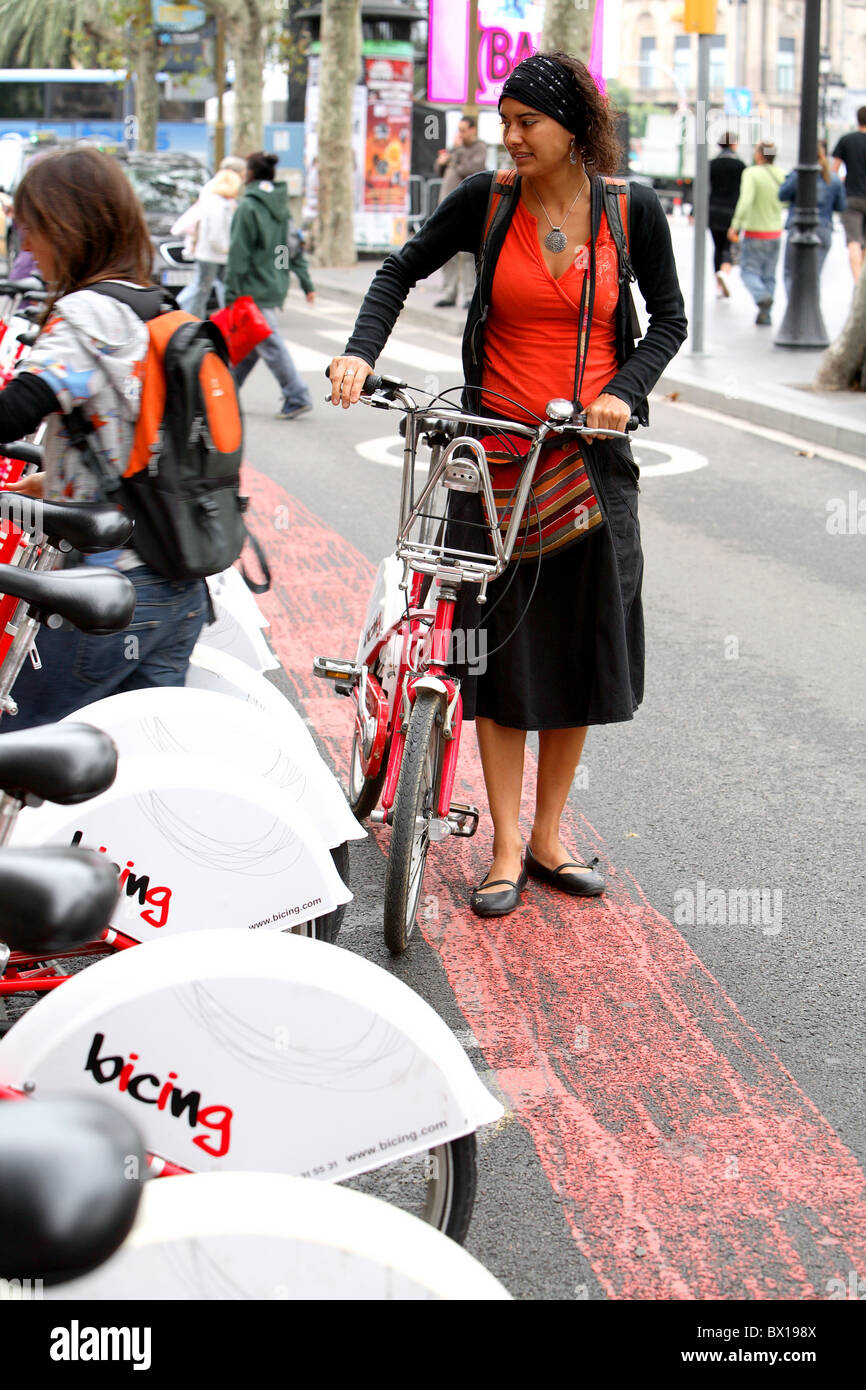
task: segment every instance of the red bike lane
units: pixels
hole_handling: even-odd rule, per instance
[[[630,875],[618,873],[605,844],[586,819],[568,810],[564,837],[580,853],[598,853],[609,885],[601,900],[570,900],[531,883],[517,912],[501,919],[476,919],[467,908],[468,892],[489,866],[490,831],[433,848],[426,872],[420,931],[440,956],[455,998],[516,1118],[528,1131],[575,1240],[609,1299],[823,1299],[848,1288],[850,1270],[866,1270],[866,1180],[853,1156],[668,919],[653,908]],[[300,706],[344,781],[351,735],[351,707],[311,674],[314,655],[353,656],[374,572],[367,559],[270,479],[247,468],[251,527],[260,535],[277,534],[280,544],[268,546],[274,586],[257,600],[271,625],[270,640]],[[483,781],[473,734],[469,734],[461,749],[456,797],[477,800]],[[525,823],[530,821],[535,789],[535,763],[528,754],[524,794]],[[385,854],[388,831],[375,834]]]

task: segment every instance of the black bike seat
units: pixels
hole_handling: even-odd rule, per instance
[[[97,939],[110,923],[119,892],[117,868],[105,855],[72,846],[49,845],[17,849],[6,847],[0,850],[0,940],[12,949],[34,955],[44,952],[71,952],[75,947]]]
[[[4,1279],[41,1279],[48,1284],[82,1275],[107,1260],[124,1241],[132,1228],[139,1204],[146,1157],[138,1131],[126,1115],[97,1098],[50,1097],[0,1103],[0,1276]]]
[[[58,548],[62,542],[84,554],[88,554],[117,549],[125,544],[131,534],[134,524],[131,518],[117,506],[102,504],[87,504],[63,502],[48,502],[12,492],[0,491],[0,516],[7,517],[24,532],[43,534],[50,544]]]
[[[34,276],[30,276],[17,281],[7,280],[0,282],[0,295],[10,296],[20,294],[37,295],[45,297],[47,293],[45,282]]]
[[[81,631],[92,634],[106,634],[121,631],[129,625],[135,608],[135,588],[128,578],[114,569],[87,565],[62,570],[42,572],[23,570],[11,565],[0,565],[0,593],[10,594],[26,601],[33,615],[42,623],[55,614],[67,620]]]
[[[46,800],[65,805],[74,805],[97,796],[113,784],[117,767],[117,749],[107,733],[87,724],[71,722],[15,731],[13,725],[5,725],[0,742],[0,790],[33,804]]]

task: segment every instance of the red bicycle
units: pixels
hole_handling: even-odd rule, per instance
[[[531,495],[535,466],[545,440],[581,437],[626,438],[625,432],[585,427],[585,418],[569,400],[550,400],[545,419],[529,423],[473,414],[462,409],[417,404],[401,380],[370,375],[362,399],[377,407],[403,411],[405,439],[399,529],[395,552],[383,562],[377,574],[354,661],[317,657],[314,674],[333,681],[336,692],[355,701],[355,722],[349,772],[349,801],[355,815],[391,827],[384,897],[384,937],[393,954],[404,952],[415,925],[429,846],[452,835],[471,836],[478,827],[479,811],[474,805],[452,801],[462,726],[460,681],[447,670],[455,652],[453,621],[461,584],[478,585],[478,604],[486,603],[489,582],[503,574],[511,560]],[[496,520],[482,528],[486,546],[478,551],[458,549],[450,542],[446,516],[437,510],[450,491],[481,494],[486,516]],[[529,441],[516,487],[501,514],[496,505],[487,454],[479,435],[514,436]],[[416,498],[417,451],[421,443],[431,450],[425,483]]]

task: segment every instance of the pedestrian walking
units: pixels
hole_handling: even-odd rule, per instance
[[[559,53],[534,55],[520,62],[503,85],[499,104],[504,143],[517,171],[507,211],[490,230],[464,333],[465,404],[486,414],[537,420],[552,397],[580,398],[590,427],[623,430],[632,412],[647,421],[646,397],[686,336],[686,321],[667,221],[653,189],[632,185],[629,246],[631,263],[649,311],[649,327],[637,346],[633,340],[626,282],[606,211],[604,173],[613,174],[621,155],[609,107],[583,62]],[[471,586],[465,586],[455,616],[455,631],[483,625],[477,650],[488,653],[483,671],[460,673],[465,718],[475,720],[494,831],[493,862],[487,878],[469,897],[473,913],[498,917],[516,908],[529,875],[564,894],[595,897],[606,885],[594,865],[575,862],[561,840],[561,820],[589,725],[631,720],[643,696],[644,643],[641,592],[643,566],[638,519],[638,471],[628,441],[596,439],[580,451],[554,444],[536,467],[572,497],[589,477],[606,522],[581,533],[573,516],[541,546],[538,561],[513,561],[508,573],[490,584],[484,617]],[[481,247],[494,175],[486,171],[460,183],[402,250],[388,257],[370,286],[346,349],[329,367],[333,404],[354,405],[415,281],[434,273],[458,251],[474,255]],[[450,493],[449,542],[463,550],[475,549],[483,515],[478,495]],[[538,778],[534,820],[525,856],[519,822],[526,734],[539,730]]]
[[[241,296],[250,296],[272,328],[272,334],[265,339],[233,369],[238,388],[242,385],[261,356],[281,387],[283,399],[276,417],[287,420],[295,419],[313,409],[312,396],[296,368],[278,327],[276,311],[285,301],[289,284],[289,220],[287,187],[284,182],[273,182],[278,156],[257,151],[248,157],[246,163],[246,187],[233,219],[226,275],[226,304],[230,305]]]
[[[819,140],[817,158],[822,173],[817,186],[817,203],[819,218],[817,232],[821,242],[818,253],[818,273],[819,281],[832,241],[833,215],[835,211],[844,213],[846,206],[846,195],[841,179],[831,170],[828,159],[826,142]],[[787,232],[783,272],[786,294],[790,300],[793,281],[793,253],[791,231],[794,221],[798,182],[797,169],[790,172],[781,185],[778,195],[780,202],[790,204],[786,227]]]
[[[714,248],[714,266],[718,297],[730,298],[728,279],[732,269],[734,250],[728,235],[732,217],[738,200],[741,178],[746,166],[736,153],[737,143],[734,135],[726,133],[718,143],[720,152],[709,164],[709,194],[708,225]]]
[[[845,166],[845,188],[847,208],[842,217],[852,275],[856,284],[861,272],[866,244],[866,106],[861,106],[857,112],[858,129],[841,137],[833,150],[834,172],[838,174],[842,166]]]
[[[204,318],[212,289],[228,260],[231,225],[243,184],[242,176],[230,169],[222,169],[202,192],[198,201],[198,218],[195,231],[194,250],[197,272],[195,281],[178,296],[178,305],[198,318]]]
[[[775,280],[783,225],[782,208],[778,194],[784,176],[775,165],[776,147],[772,141],[761,141],[755,147],[754,164],[742,173],[739,196],[728,235],[732,241],[738,241],[742,232],[740,271],[743,281],[756,303],[758,310],[757,325],[769,325],[775,294]]]
[[[225,206],[214,202],[210,196],[217,187],[224,199],[232,200],[231,209],[233,213],[246,169],[245,159],[230,154],[222,160],[216,175],[203,186],[195,202],[177,220],[171,228],[172,235],[184,236],[184,257],[195,262],[194,279],[176,296],[179,307],[200,317],[204,317],[211,288],[215,286],[220,308],[224,302],[224,289],[222,280],[228,249],[227,229],[223,224],[227,221],[230,227],[231,214],[226,211]],[[207,210],[211,227],[202,234],[201,220]],[[226,171],[237,178],[237,185],[222,178]],[[211,262],[205,253],[217,248],[217,254]]]
[[[100,481],[75,443],[68,413],[80,408],[93,427],[90,441],[104,472],[120,478],[127,467],[138,417],[149,335],[143,318],[159,314],[165,293],[151,282],[152,246],[144,214],[120,163],[93,148],[47,154],[32,164],[15,191],[15,218],[23,247],[31,253],[52,294],[37,341],[0,394],[0,442],[14,441],[31,432],[46,418],[43,470],[5,488],[28,496],[75,502],[104,501]],[[207,616],[205,582],[168,580],[144,563],[132,539],[122,551],[93,558],[122,570],[136,588],[134,619],[124,633],[94,637],[64,628],[42,627],[38,645],[43,670],[25,663],[14,687],[21,714],[1,728],[21,728],[58,720],[86,704],[118,692],[158,686],[183,686],[191,652]],[[139,290],[142,313],[93,287],[113,283]]]
[[[437,168],[444,172],[441,193],[442,201],[467,178],[484,170],[486,162],[487,145],[477,137],[477,122],[473,116],[464,116],[459,123],[457,141],[453,149],[440,151],[437,161]],[[464,307],[468,308],[475,279],[474,256],[459,251],[443,268],[444,296],[435,303],[435,307],[453,306],[459,302],[461,294],[465,295]]]

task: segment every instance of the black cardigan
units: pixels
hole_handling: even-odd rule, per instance
[[[667,221],[655,192],[644,185],[632,184],[629,236],[630,259],[650,317],[647,331],[636,347],[628,331],[624,289],[617,318],[617,359],[620,366],[604,390],[622,399],[645,424],[648,417],[646,398],[686,337],[687,325]],[[375,276],[360,309],[344,354],[360,357],[373,366],[386,343],[411,288],[446,263],[458,250],[478,254],[493,175],[488,171],[468,178],[439,205],[423,227],[401,250],[389,256]],[[483,334],[496,260],[518,201],[514,196],[509,217],[500,223],[498,239],[491,236],[482,274],[475,288],[462,341],[465,381],[479,385],[483,363]],[[602,181],[594,177],[591,182],[592,229],[597,230],[601,216]]]

